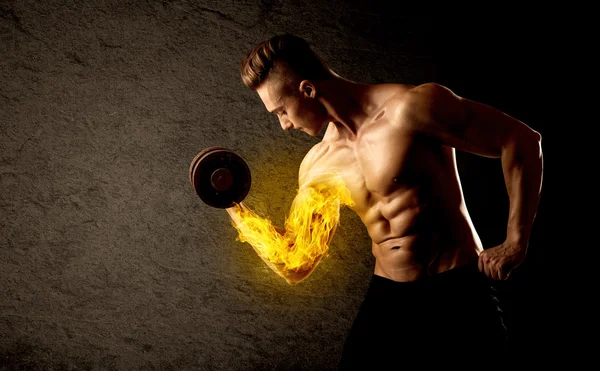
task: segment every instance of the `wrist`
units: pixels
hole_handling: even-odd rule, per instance
[[[519,250],[525,251],[527,248],[528,244],[528,240],[529,239],[524,236],[520,235],[513,235],[509,234],[506,239],[506,243],[513,247],[514,249]]]
[[[508,226],[506,237],[506,241],[516,245],[523,246],[527,246],[529,238],[530,232],[529,234],[529,229],[524,226]]]

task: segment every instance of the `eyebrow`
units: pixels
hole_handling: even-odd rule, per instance
[[[282,109],[282,106],[280,106],[276,108],[268,112],[271,113],[275,113]]]

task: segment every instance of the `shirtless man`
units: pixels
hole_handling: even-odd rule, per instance
[[[300,165],[299,178],[301,187],[322,173],[340,172],[355,204],[352,208],[364,223],[372,240],[372,252],[376,260],[372,282],[345,344],[341,367],[399,362],[408,356],[453,357],[462,363],[474,354],[500,360],[505,339],[503,326],[489,292],[488,280],[504,280],[525,259],[528,242],[539,199],[542,177],[541,135],[524,124],[492,107],[457,96],[446,87],[432,83],[415,86],[396,84],[365,85],[350,81],[336,74],[314,53],[303,39],[290,35],[282,35],[263,42],[250,52],[241,65],[242,81],[250,88],[256,91],[268,111],[277,115],[283,130],[297,129],[315,137],[326,127],[323,139],[308,152]],[[488,157],[500,158],[510,202],[506,239],[501,245],[484,250],[466,208],[456,167],[455,148]],[[285,276],[289,283],[297,283],[311,274],[311,270]],[[235,222],[235,212],[228,210]]]

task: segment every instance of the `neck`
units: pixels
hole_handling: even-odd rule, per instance
[[[353,82],[345,79],[335,74],[334,77],[320,82],[317,88],[320,103],[327,109],[328,117],[330,123],[334,124],[338,131],[341,137],[346,137],[352,140],[356,139],[357,133],[361,126],[366,123],[369,118],[376,107],[369,97],[368,93],[370,86]]]

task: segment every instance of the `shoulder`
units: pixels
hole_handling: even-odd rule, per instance
[[[389,98],[388,105],[393,108],[405,109],[417,106],[427,106],[444,101],[461,98],[456,95],[450,89],[442,85],[435,83],[425,83],[423,84],[414,86],[412,85],[402,85],[395,89],[394,94]]]
[[[329,150],[330,144],[326,141],[320,141],[314,145],[305,155],[301,165],[307,166],[321,157]]]
[[[441,107],[451,107],[456,103],[460,102],[461,98],[455,94],[448,88],[442,85],[435,83],[427,83],[421,85],[415,86],[406,93],[404,98],[405,104],[405,109],[416,110],[423,109],[428,110],[437,109]]]
[[[400,91],[391,98],[388,104],[391,116],[398,120],[394,120],[405,124],[412,123],[436,121],[447,116],[457,117],[462,115],[462,98],[455,94],[448,88],[442,85],[435,83],[426,83],[420,85],[410,86]]]
[[[300,165],[299,172],[299,181],[300,185],[304,184],[307,180],[311,172],[315,167],[315,165],[319,159],[323,156],[327,149],[327,142],[319,142],[312,147],[306,154],[303,159]]]
[[[309,150],[300,164],[299,173],[299,185],[301,186],[316,182],[326,182],[331,176],[332,171],[335,167],[331,161],[331,156],[336,150],[335,145],[326,141],[321,141],[315,145]]]
[[[453,94],[453,92],[448,88],[440,84],[431,82],[430,83],[426,83],[419,85],[414,86],[408,91],[412,94],[433,95],[440,95]]]

